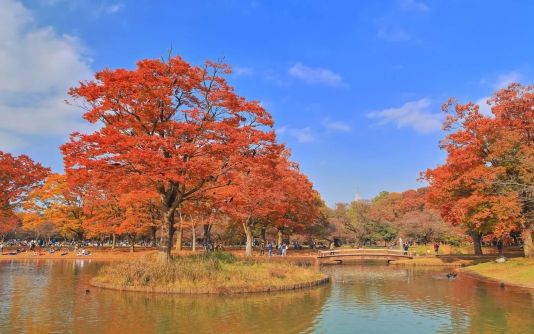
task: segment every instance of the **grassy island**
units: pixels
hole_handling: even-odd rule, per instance
[[[497,263],[493,261],[482,263],[462,269],[465,273],[470,274],[489,280],[510,285],[520,286],[530,288],[534,288],[534,259],[522,258],[514,258],[502,263]]]
[[[312,269],[305,268],[285,263],[265,261],[254,259],[240,259],[230,253],[220,252],[204,253],[172,259],[170,263],[166,262],[156,254],[149,255],[132,261],[106,265],[91,282],[95,286],[120,290],[193,294],[226,294],[290,290],[315,286],[328,282],[328,276]]]

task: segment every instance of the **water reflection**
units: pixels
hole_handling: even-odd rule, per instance
[[[450,281],[444,278],[445,269],[400,268],[381,265],[332,266],[323,268],[334,278],[331,286],[301,292],[224,297],[199,297],[117,292],[90,287],[88,283],[100,265],[89,261],[44,261],[36,262],[0,262],[0,333],[40,332],[113,333],[127,332],[140,333],[261,333],[269,332],[284,333],[316,332],[321,333],[435,333],[534,333],[534,292],[490,285],[465,277]]]
[[[351,332],[346,329],[355,323],[362,332],[390,332],[383,329],[390,328],[396,333],[534,333],[534,292],[512,288],[502,288],[466,277],[460,277],[454,280],[448,280],[445,275],[450,270],[446,268],[415,268],[374,265],[368,263],[364,265],[327,267],[323,269],[330,274],[335,282],[333,292],[320,315],[321,321],[316,329],[320,332]]]
[[[81,262],[51,262],[25,262],[0,263],[0,333],[38,332],[115,333],[129,332],[135,333],[227,333],[302,332],[310,328],[330,292],[330,286],[293,293],[259,294],[254,295],[221,297],[211,296],[178,296],[138,293],[124,293],[91,287],[88,282],[100,265]]]

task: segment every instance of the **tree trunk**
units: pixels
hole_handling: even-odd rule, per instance
[[[526,258],[530,258],[534,257],[534,245],[532,237],[532,229],[530,228],[524,228],[521,235],[522,236],[523,242],[524,255]]]
[[[157,239],[156,235],[157,231],[157,227],[155,226],[153,226],[150,228],[151,232],[151,245],[152,247],[156,247],[157,245]]]
[[[283,236],[282,229],[278,229],[277,234],[277,245],[280,246],[282,244],[283,240]]]
[[[204,237],[205,242],[210,242],[211,240],[211,232],[212,224],[208,223],[207,224],[203,224],[204,233],[203,237]]]
[[[168,209],[163,215],[163,234],[162,238],[163,240],[161,246],[161,251],[163,252],[165,260],[170,261],[171,257],[171,252],[173,244],[173,238],[175,229],[174,224],[174,209]]]
[[[266,234],[266,229],[267,228],[263,227],[261,229],[261,235],[264,245],[267,245]]]
[[[112,249],[115,249],[116,247],[116,235],[114,232],[112,235]]]
[[[182,251],[183,247],[182,248],[183,232],[183,218],[181,210],[181,207],[178,212],[179,214],[179,224],[177,237],[176,244],[176,249],[178,252]]]
[[[176,245],[175,247],[177,251],[182,251],[182,246],[183,228],[181,224],[177,230],[177,236]]]
[[[196,252],[196,226],[194,222],[192,220],[191,224],[192,232],[192,252]]]
[[[253,235],[252,230],[253,226],[250,222],[250,217],[243,225],[246,236],[246,253],[245,255],[250,258],[253,254]]]
[[[483,254],[482,249],[481,240],[482,234],[476,231],[471,231],[470,234],[473,240],[474,254],[477,255],[481,255]]]
[[[135,235],[131,235],[133,236],[129,236],[130,242],[130,251],[132,254],[135,250],[134,248],[135,246]]]

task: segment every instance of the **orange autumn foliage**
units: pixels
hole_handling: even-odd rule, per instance
[[[82,224],[84,219],[82,195],[79,188],[69,186],[64,175],[58,174],[51,174],[46,179],[42,186],[33,190],[29,195],[28,199],[24,205],[23,220],[23,227],[28,230],[37,230],[44,225],[51,224],[63,237],[74,238],[72,237],[82,238],[83,234]]]
[[[0,236],[4,236],[16,228],[19,220],[17,216],[16,211],[21,208],[31,191],[40,186],[49,172],[49,168],[44,168],[41,164],[33,162],[28,156],[24,155],[15,157],[10,154],[0,151]]]
[[[94,81],[84,82],[70,91],[70,95],[86,107],[85,119],[92,123],[99,123],[103,127],[90,134],[73,134],[70,141],[62,147],[65,157],[67,175],[82,170],[104,183],[113,184],[124,192],[150,189],[158,194],[163,222],[164,250],[169,258],[174,230],[175,211],[184,201],[208,191],[230,185],[233,177],[241,172],[248,165],[256,150],[274,141],[274,133],[268,129],[273,125],[270,114],[256,101],[249,101],[235,93],[224,77],[231,72],[227,65],[207,61],[204,66],[192,66],[177,56],[166,60],[141,60],[135,69],[104,70],[97,73]]]
[[[500,91],[490,101],[492,115],[483,115],[476,104],[470,103],[463,105],[452,100],[443,107],[448,114],[444,126],[449,133],[440,145],[447,153],[446,163],[424,173],[423,177],[430,183],[429,202],[439,208],[444,219],[454,225],[461,225],[469,231],[474,241],[476,254],[481,253],[480,240],[484,234],[493,233],[500,237],[514,230],[522,230],[525,243],[525,255],[532,255],[532,229],[534,218],[533,185],[534,127],[534,95],[531,88],[514,84]]]

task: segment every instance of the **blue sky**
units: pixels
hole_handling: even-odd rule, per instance
[[[442,134],[440,105],[451,95],[463,101],[484,101],[495,90],[513,81],[531,84],[534,28],[534,1],[434,1],[416,0],[366,1],[224,1],[0,0],[0,127],[0,149],[17,154],[25,153],[58,171],[63,169],[58,147],[73,130],[89,131],[89,127],[80,119],[81,111],[64,104],[67,89],[101,68],[133,67],[137,59],[163,57],[169,48],[191,63],[200,64],[206,59],[222,59],[233,66],[235,72],[229,79],[239,94],[260,101],[274,116],[280,141],[287,143],[297,161],[329,204],[360,198],[371,198],[382,190],[399,191],[423,185],[416,180],[420,171],[438,164],[445,158],[437,146]]]

